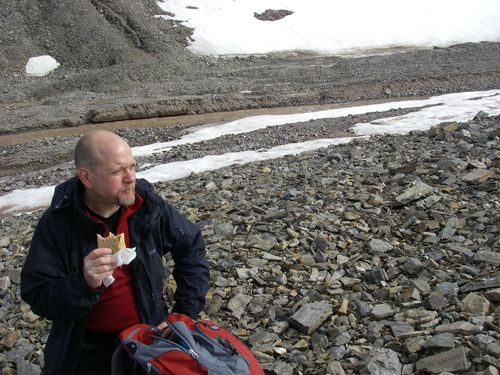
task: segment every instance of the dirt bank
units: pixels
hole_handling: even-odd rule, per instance
[[[500,87],[500,43],[463,44],[449,47],[359,58],[344,58],[290,53],[281,55],[224,59],[196,56],[185,49],[186,41],[191,35],[191,30],[173,21],[154,17],[162,12],[153,1],[108,0],[9,2],[5,5],[6,17],[0,19],[0,134],[18,133],[38,129],[76,126],[87,123],[247,109],[297,105],[352,102],[360,100],[436,94],[469,90],[482,90]],[[44,54],[52,55],[62,66],[46,77],[26,77],[23,69],[29,57]]]

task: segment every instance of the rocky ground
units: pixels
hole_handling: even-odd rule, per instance
[[[269,374],[390,374],[435,373],[498,374],[500,339],[498,322],[500,291],[499,221],[500,116],[492,117],[480,112],[473,121],[462,124],[451,123],[405,136],[379,136],[296,156],[226,168],[155,186],[161,194],[203,229],[212,270],[211,286],[203,316],[223,322],[250,345]],[[34,315],[19,297],[20,270],[39,212],[16,216],[4,215],[0,232],[0,337],[2,373],[36,374],[43,363],[43,346],[50,323]],[[175,285],[169,282],[165,297],[170,300]]]
[[[156,185],[162,195],[203,228],[212,270],[212,281],[204,316],[224,323],[250,345],[269,374],[392,374],[431,373],[498,374],[500,350],[499,316],[499,226],[500,118],[482,113],[466,124],[446,124],[428,131],[402,136],[379,136],[296,156],[226,168]],[[200,121],[163,127],[126,123],[116,128],[111,121],[314,104],[354,103],[364,100],[401,98],[500,88],[500,43],[487,42],[352,58],[310,55],[297,52],[267,56],[242,56],[223,59],[195,56],[184,49],[191,31],[177,22],[158,19],[159,10],[151,0],[6,1],[0,21],[0,194],[19,188],[58,183],[73,174],[71,153],[78,136],[90,126],[113,127],[133,145],[177,139]],[[0,366],[3,374],[38,374],[43,364],[43,346],[51,323],[34,315],[19,298],[19,274],[40,211],[15,215],[0,213]],[[173,148],[170,152],[139,160],[141,164],[191,159],[210,154],[259,149],[305,140],[349,135],[352,124],[404,113],[404,110],[311,121]],[[24,66],[29,57],[50,53],[62,66],[46,77],[25,77]],[[165,296],[170,299],[174,285],[170,281]]]

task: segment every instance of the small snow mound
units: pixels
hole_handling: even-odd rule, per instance
[[[52,57],[48,55],[44,55],[42,56],[31,57],[28,61],[25,69],[27,75],[34,76],[44,76],[51,72],[57,68],[61,65]]]

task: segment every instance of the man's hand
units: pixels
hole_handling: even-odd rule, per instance
[[[173,332],[173,331],[169,326],[169,325],[165,320],[155,327],[162,332],[161,337],[169,339],[171,339],[170,335],[171,336]]]
[[[97,248],[88,254],[84,259],[84,277],[86,281],[91,288],[98,288],[106,277],[112,275],[113,271],[116,267],[116,261],[115,257],[110,256],[112,252],[110,248]]]

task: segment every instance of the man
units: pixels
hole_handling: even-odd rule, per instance
[[[111,355],[117,344],[117,333],[131,325],[140,322],[157,325],[163,322],[168,312],[163,296],[164,270],[161,257],[170,252],[175,264],[172,273],[177,284],[173,310],[195,318],[203,308],[208,287],[209,273],[201,231],[161,198],[145,180],[136,180],[135,168],[136,164],[129,146],[126,141],[110,131],[92,131],[80,139],[75,149],[75,161],[77,176],[57,186],[50,206],[41,217],[34,233],[28,255],[21,274],[21,296],[31,307],[34,313],[53,321],[45,351],[45,374],[109,374]],[[105,237],[111,233],[124,233],[126,247],[136,248],[136,258],[128,265],[118,268],[109,248],[97,248],[97,233]],[[106,288],[103,284],[103,280],[112,275],[116,280]]]

